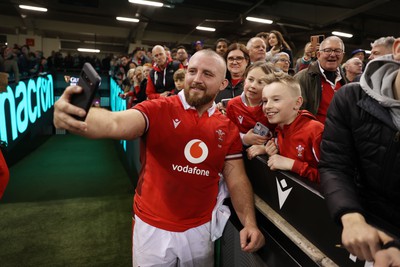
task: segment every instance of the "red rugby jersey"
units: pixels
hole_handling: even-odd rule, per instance
[[[314,182],[320,182],[320,179],[318,169],[318,164],[320,156],[320,145],[324,128],[324,125],[320,122],[309,112],[305,110],[300,110],[299,114],[293,122],[289,125],[285,125],[283,129],[279,127],[276,128],[278,146],[280,155],[293,159],[295,162],[291,170],[301,176],[305,177]]]
[[[134,199],[134,211],[142,220],[153,226],[170,231],[182,232],[190,228],[198,226],[211,220],[211,214],[217,200],[219,175],[223,168],[225,160],[242,158],[241,152],[242,146],[237,127],[227,118],[218,111],[215,104],[200,117],[195,109],[188,105],[182,91],[176,96],[143,102],[133,107],[142,112],[147,122],[146,131],[141,140],[141,159],[142,167],[139,178]]]
[[[244,98],[244,92],[239,96],[235,97],[228,102],[227,111],[227,115],[229,119],[237,125],[241,133],[246,134],[249,130],[253,128],[257,122],[261,122],[261,123],[269,128],[272,133],[274,131],[275,125],[271,125],[263,112],[261,105],[254,107],[246,106]]]

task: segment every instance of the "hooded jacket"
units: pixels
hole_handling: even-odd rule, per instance
[[[339,225],[342,214],[353,212],[360,212],[371,223],[400,235],[400,144],[399,117],[400,101],[393,99],[392,86],[400,67],[400,62],[394,61],[391,55],[373,60],[369,63],[359,83],[349,83],[336,93],[329,107],[321,147],[321,158],[319,167],[322,189],[332,216]]]

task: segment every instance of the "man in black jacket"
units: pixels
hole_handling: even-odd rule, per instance
[[[336,93],[329,107],[321,147],[320,173],[322,189],[332,216],[338,224],[343,227],[342,242],[349,252],[361,259],[374,260],[376,253],[383,248],[388,249],[388,245],[396,243],[390,241],[400,236],[400,107],[400,37],[393,44],[393,55],[386,55],[370,62],[362,76],[360,83],[352,83],[345,86]],[[400,253],[398,246],[394,253]]]

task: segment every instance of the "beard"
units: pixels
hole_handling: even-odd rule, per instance
[[[193,84],[189,86],[185,86],[184,90],[184,94],[187,102],[190,106],[197,108],[205,105],[208,104],[214,100],[215,96],[216,95],[211,95],[207,94],[207,89],[202,85],[195,85]],[[204,94],[200,95],[198,93],[190,94],[190,92],[189,92],[191,87],[195,87],[200,89],[203,90]]]

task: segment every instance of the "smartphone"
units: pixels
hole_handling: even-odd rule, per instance
[[[323,35],[314,35],[310,37],[310,41],[313,48],[313,57],[315,57],[315,53],[319,44],[325,39],[325,36]]]
[[[257,122],[253,129],[253,131],[254,133],[259,135],[264,136],[272,137],[272,133],[270,131],[268,127],[259,122]]]
[[[224,98],[226,99],[222,99],[221,102],[223,107],[226,108],[228,103],[231,98]]]
[[[325,36],[323,35],[314,35],[310,37],[310,40],[312,44],[320,44],[325,38]]]
[[[100,85],[101,79],[97,72],[95,70],[90,63],[85,63],[80,74],[79,80],[77,85],[83,88],[83,91],[79,94],[73,94],[71,98],[71,104],[79,107],[84,109],[87,113],[91,107],[95,94],[98,89]],[[81,117],[74,116],[80,120],[85,120],[87,116]]]

